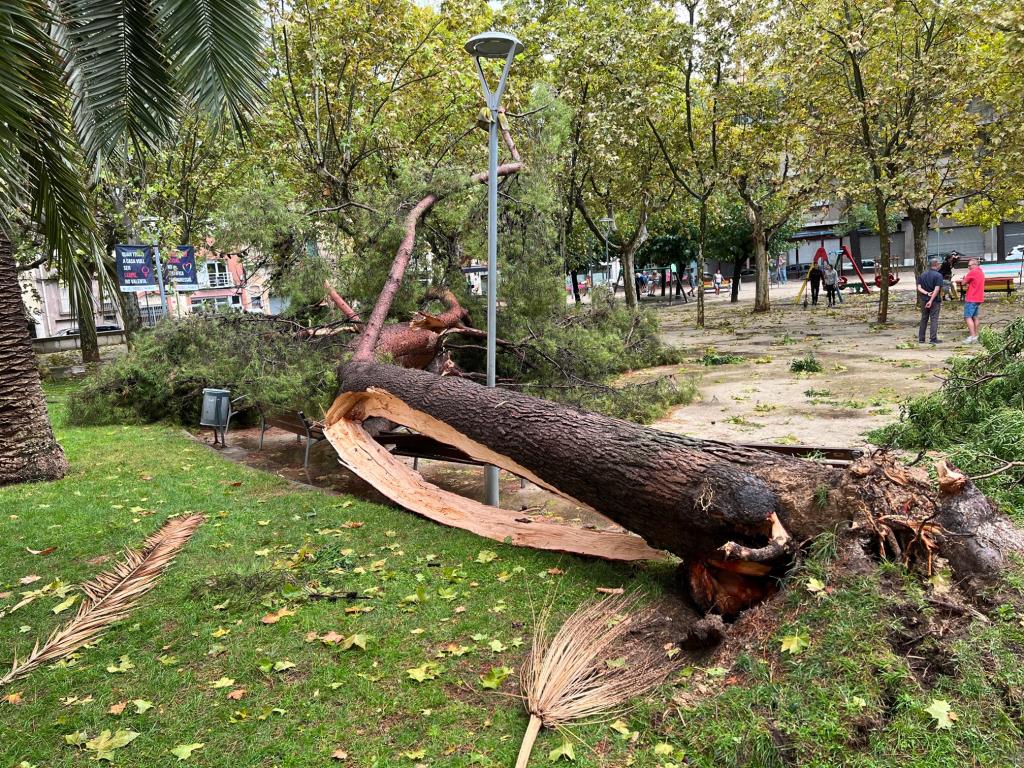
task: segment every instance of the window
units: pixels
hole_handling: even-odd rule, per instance
[[[140,318],[142,323],[148,327],[152,327],[160,319],[165,315],[165,309],[160,305],[150,306],[140,305]]]
[[[241,308],[241,298],[237,294],[229,297],[203,297],[195,296],[191,297],[191,306],[194,311],[215,311],[225,308]]]
[[[231,287],[233,284],[231,273],[228,271],[226,262],[219,260],[208,260],[205,265],[206,282],[209,288],[216,288]]]

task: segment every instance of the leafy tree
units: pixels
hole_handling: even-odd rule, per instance
[[[949,152],[977,128],[976,99],[982,96],[969,61],[978,52],[974,41],[979,8],[975,0],[951,0],[941,3],[892,3],[885,0],[791,0],[784,4],[785,43],[782,52],[789,73],[814,108],[808,116],[808,130],[842,161],[842,179],[848,195],[871,203],[880,240],[880,298],[877,321],[887,322],[892,243],[886,223],[894,205],[905,203],[915,207],[932,205],[946,167],[955,174],[957,161],[945,162]]]
[[[722,104],[724,90],[733,61],[731,57],[737,28],[731,19],[732,7],[719,0],[684,0],[685,18],[676,22],[673,29],[675,41],[672,54],[658,61],[659,74],[667,85],[660,93],[657,108],[646,120],[676,184],[693,202],[697,210],[697,282],[702,285],[705,267],[709,212],[713,197],[721,182],[722,160],[720,149],[721,135],[728,119]],[[697,291],[696,326],[701,328],[705,321],[703,288]],[[675,63],[682,60],[681,70]]]

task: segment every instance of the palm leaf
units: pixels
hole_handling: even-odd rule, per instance
[[[10,671],[0,679],[0,688],[25,675],[41,665],[66,656],[99,636],[110,625],[126,617],[144,594],[154,587],[158,579],[205,518],[199,514],[170,519],[153,535],[146,540],[141,550],[127,550],[122,561],[113,568],[81,586],[86,596],[75,618],[52,633],[41,648],[37,642],[31,654],[20,663],[16,657]]]
[[[259,5],[251,0],[157,0],[158,22],[170,56],[173,73],[182,90],[208,112],[217,116],[227,110],[240,133],[247,129],[249,115],[257,109],[263,89],[263,28]]]
[[[4,43],[0,48],[0,215],[6,234],[10,232],[8,216],[17,209],[28,212],[39,225],[46,244],[46,252],[70,285],[73,310],[82,305],[84,285],[76,287],[75,283],[85,269],[85,260],[96,256],[93,220],[86,199],[79,153],[68,130],[67,90],[61,80],[58,53],[46,30],[53,20],[46,3],[39,0],[23,0],[19,2],[0,2],[0,28],[4,28]]]
[[[171,131],[179,100],[169,69],[170,62],[160,35],[155,10],[150,0],[53,0],[59,23],[54,29],[54,35],[63,48],[67,80],[75,97],[72,111],[75,127],[90,164],[97,167],[125,138],[137,146],[152,148]]]

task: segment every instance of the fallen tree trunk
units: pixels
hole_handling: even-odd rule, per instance
[[[485,388],[469,381],[369,362],[350,362],[340,370],[343,393],[328,415],[328,425],[379,417],[409,427],[590,506],[655,547],[683,557],[694,598],[705,607],[733,614],[773,588],[766,576],[787,562],[797,544],[850,521],[871,535],[883,556],[927,563],[942,541],[955,542],[954,566],[966,573],[999,570],[1006,550],[1022,548],[1019,531],[998,523],[998,514],[967,480],[951,471],[937,490],[924,472],[900,468],[892,457],[875,454],[843,470],[821,463],[733,445],[675,435],[511,391]],[[406,499],[391,497],[415,509]]]

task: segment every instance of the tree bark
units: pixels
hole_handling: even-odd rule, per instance
[[[700,203],[698,234],[698,244],[696,264],[696,274],[695,278],[697,302],[696,323],[696,328],[704,328],[705,322],[704,282],[705,262],[705,249],[707,226],[707,201],[703,199]]]
[[[53,435],[29,334],[10,241],[0,235],[0,486],[28,481],[58,479],[66,473],[68,464],[63,451]]]
[[[76,317],[79,334],[79,342],[83,363],[90,364],[97,364],[101,362],[95,318],[95,306],[93,302],[92,282],[90,270],[90,283],[86,294],[87,300],[78,307]]]
[[[754,247],[755,273],[755,292],[754,313],[770,312],[770,269],[766,235],[763,221],[759,211],[747,206],[748,218],[752,227],[752,235]]]
[[[915,546],[930,558],[933,543],[947,533],[964,578],[975,568],[994,573],[1005,563],[1005,553],[1023,548],[1021,538],[962,475],[940,468],[938,493],[924,471],[904,469],[887,455],[871,456],[843,469],[816,462],[731,444],[676,435],[507,390],[487,388],[466,380],[370,362],[350,362],[338,371],[343,393],[375,391],[377,399],[394,396],[401,404],[345,412],[349,420],[386,417],[453,445],[482,461],[498,464],[590,506],[656,547],[683,557],[695,598],[705,607],[731,614],[763,595],[773,568],[784,567],[797,544],[853,520],[861,531],[876,532],[883,547],[888,542],[894,557],[908,559]],[[424,416],[418,423],[407,423],[411,414]],[[943,519],[943,529],[930,522]]]
[[[623,271],[625,298],[627,306],[631,309],[635,309],[638,305],[638,298],[636,287],[636,276],[634,263],[635,249],[628,245],[621,251],[621,259]]]
[[[913,228],[915,271],[915,278],[919,277],[926,269],[926,265],[928,245],[928,228],[930,220],[930,211],[924,208],[908,206],[907,212]],[[915,292],[917,304],[921,305],[925,298],[920,294]]]
[[[888,206],[881,189],[876,186],[875,191],[875,210],[880,242],[880,268],[879,272],[880,284],[879,289],[880,293],[877,317],[877,323],[882,324],[887,323],[887,318],[889,298],[889,278],[891,266],[891,241],[888,229]]]

